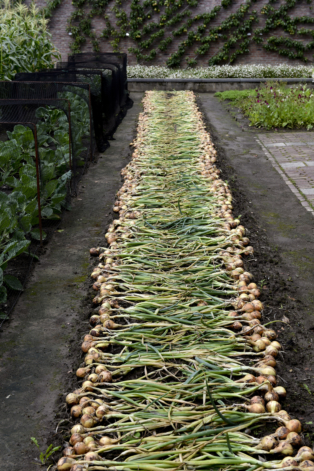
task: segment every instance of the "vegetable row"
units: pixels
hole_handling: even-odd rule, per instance
[[[281,406],[287,391],[278,384],[275,367],[282,349],[275,331],[261,324],[264,306],[259,300],[260,290],[244,267],[245,257],[254,253],[244,228],[233,216],[232,196],[216,165],[216,151],[204,124],[193,92],[147,92],[143,101],[144,111],[140,115],[132,160],[122,172],[124,183],[117,195],[114,211],[120,215],[110,226],[106,235],[107,246],[90,249],[91,255],[99,256],[99,263],[92,273],[95,311],[90,318],[91,330],[85,335],[82,345],[84,360],[76,372],[80,386],[65,398],[75,423],[68,433],[68,440],[57,466],[57,470],[154,470],[217,470],[314,469],[314,455],[310,447],[302,446],[301,423],[291,417]],[[274,432],[261,438],[263,427],[267,421]]]

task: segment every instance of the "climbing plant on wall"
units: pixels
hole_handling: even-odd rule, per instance
[[[184,65],[195,66],[200,58],[208,57],[208,65],[233,63],[239,55],[250,53],[250,45],[254,42],[269,51],[275,52],[280,55],[306,62],[313,60],[314,44],[314,19],[312,15],[296,16],[298,6],[309,4],[313,0],[270,0],[266,3],[256,0],[238,1],[235,7],[235,0],[223,0],[209,12],[199,13],[198,0],[72,0],[75,10],[69,21],[68,32],[72,35],[73,41],[71,46],[72,52],[80,52],[86,40],[91,41],[94,50],[98,51],[102,40],[110,41],[114,51],[120,51],[126,37],[134,41],[128,51],[135,55],[139,63],[150,63],[160,54],[167,53],[168,57],[166,62],[169,67],[178,67]],[[104,29],[98,38],[91,23],[96,16],[104,19]],[[58,4],[63,0],[50,0],[50,14],[53,4]],[[216,43],[215,48],[211,47]]]

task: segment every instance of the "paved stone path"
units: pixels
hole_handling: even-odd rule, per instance
[[[298,198],[303,206],[314,216],[314,132],[300,132],[294,133],[279,134],[275,133],[263,134],[258,134],[257,141],[261,144],[266,155],[291,190]]]

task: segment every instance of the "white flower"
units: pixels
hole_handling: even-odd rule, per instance
[[[129,33],[126,33],[126,36],[129,36]]]
[[[72,32],[67,33],[71,36],[72,34]]]
[[[309,78],[314,77],[314,69],[309,66],[290,66],[286,64],[279,64],[275,66],[271,65],[229,65],[180,69],[173,69],[163,66],[142,66],[138,65],[132,66],[128,66],[128,78],[134,78],[201,78],[275,78],[302,78],[300,77]]]

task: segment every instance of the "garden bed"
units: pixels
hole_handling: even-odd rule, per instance
[[[198,466],[194,458],[189,458],[191,450],[186,448],[188,441],[195,436],[186,438],[183,432],[194,431],[194,425],[188,426],[191,420],[197,420],[197,417],[203,417],[205,423],[212,424],[213,429],[211,433],[214,434],[216,427],[224,427],[218,429],[225,434],[227,429],[231,429],[225,423],[236,426],[238,433],[253,424],[249,421],[254,419],[254,416],[238,415],[238,412],[234,416],[227,397],[219,394],[219,386],[222,380],[220,375],[227,373],[226,366],[227,356],[231,355],[229,361],[232,363],[232,355],[228,349],[228,331],[224,331],[224,326],[235,330],[243,329],[242,335],[245,335],[244,330],[251,327],[244,327],[236,322],[230,328],[229,314],[231,318],[232,314],[228,311],[223,310],[232,306],[241,306],[236,308],[241,319],[250,320],[243,315],[242,318],[239,310],[246,311],[251,305],[242,304],[245,297],[247,302],[250,299],[255,309],[260,310],[263,305],[256,301],[254,295],[259,296],[258,292],[254,291],[253,299],[243,294],[243,298],[231,302],[228,300],[225,305],[220,296],[232,294],[232,282],[224,278],[225,282],[221,278],[217,285],[215,280],[213,286],[205,286],[203,282],[200,289],[199,284],[203,278],[204,272],[213,269],[212,276],[215,279],[215,268],[204,262],[202,254],[196,259],[193,252],[196,250],[198,254],[199,246],[192,248],[193,240],[204,244],[203,250],[208,239],[202,232],[210,230],[213,254],[216,258],[214,233],[217,236],[216,230],[220,235],[219,241],[223,244],[224,236],[220,234],[218,226],[215,227],[215,215],[210,222],[212,225],[211,229],[206,224],[207,219],[203,217],[200,224],[196,217],[193,218],[193,212],[190,215],[186,194],[177,189],[176,168],[180,166],[182,157],[184,161],[184,150],[173,150],[170,157],[171,164],[169,169],[164,169],[161,156],[163,143],[152,138],[148,153],[153,161],[157,160],[156,168],[148,171],[148,186],[145,180],[147,154],[140,149],[147,138],[149,142],[150,135],[145,132],[146,124],[151,125],[150,118],[154,124],[154,110],[157,109],[157,118],[155,116],[156,136],[158,125],[163,112],[163,106],[168,110],[165,114],[166,122],[169,119],[169,126],[172,119],[177,124],[174,125],[174,134],[166,133],[165,143],[178,142],[178,149],[181,149],[180,142],[183,142],[181,126],[175,114],[179,112],[178,94],[160,94],[160,104],[158,99],[158,94],[150,93],[147,95],[145,102],[148,119],[144,113],[139,125],[139,135],[137,141],[135,141],[134,161],[140,161],[141,174],[137,172],[137,164],[132,163],[129,166],[129,170],[122,173],[127,177],[124,186],[125,191],[122,190],[118,194],[120,202],[118,200],[114,209],[116,212],[120,206],[120,219],[111,225],[106,237],[111,248],[106,250],[93,249],[91,253],[100,254],[100,260],[106,260],[106,262],[101,262],[91,277],[98,280],[93,286],[93,290],[100,290],[100,295],[95,295],[94,304],[102,304],[98,314],[91,317],[91,325],[95,327],[90,331],[90,335],[85,336],[82,351],[88,354],[85,356],[85,364],[77,371],[77,377],[82,378],[83,384],[65,399],[71,407],[71,415],[78,418],[82,413],[81,425],[75,425],[71,431],[72,434],[70,443],[64,451],[67,457],[63,458],[58,463],[58,469],[69,469],[74,463],[73,458],[77,455],[78,464],[86,465],[90,464],[93,470],[117,464],[120,469],[137,467],[137,469],[144,469],[142,460],[136,456],[139,453],[146,453],[150,460],[147,463],[162,467],[160,457],[162,456],[176,467],[178,466],[176,459],[174,463],[173,459],[165,452],[169,447],[167,443],[180,442],[182,448],[179,452],[175,446],[169,446],[176,457],[177,453],[182,453],[188,464]],[[180,398],[185,398],[191,402],[184,402],[182,406],[182,414],[187,416],[185,421],[180,417],[179,405],[176,404],[178,397],[172,397],[173,419],[170,419],[169,414],[172,416],[172,412],[165,415],[160,408],[159,392],[155,400],[155,391],[147,391],[148,402],[142,403],[144,396],[132,391],[132,380],[135,380],[135,384],[138,384],[137,388],[143,389],[145,383],[146,389],[150,387],[150,382],[155,381],[155,389],[160,390],[160,381],[164,380],[164,386],[166,390],[166,383],[170,381],[174,389],[180,382]],[[212,393],[216,399],[222,398],[226,403],[219,401],[220,413],[212,400],[207,384],[208,394],[213,407],[212,409],[209,403],[205,401],[206,395],[203,397],[203,407],[198,402],[197,399],[199,392],[195,392],[190,399],[190,394],[183,393],[184,385],[191,382],[192,390],[199,391],[198,381],[195,382],[194,377],[209,375],[206,381],[210,382]],[[165,213],[158,216],[160,209],[164,207],[160,200],[165,199],[165,206],[167,207],[167,197],[161,193],[159,199],[152,195],[159,191],[159,185],[163,180],[166,186],[170,179],[169,191],[172,191],[171,181],[173,181],[173,190],[176,192],[176,198],[180,198],[178,203],[179,214],[176,216],[176,209],[171,207],[169,211],[174,212],[174,219],[169,222]],[[193,457],[206,449],[210,455],[205,455],[205,459],[209,460],[207,464],[215,467],[219,462],[222,465],[228,465],[228,457],[225,454],[219,455],[218,462],[215,461],[216,457],[210,454],[212,449],[211,444],[214,446],[214,440],[207,443],[205,438],[201,435],[204,434],[204,427],[196,427],[196,430],[203,430],[196,435],[199,437],[198,441],[205,441],[200,449],[196,448],[193,451]],[[196,201],[200,191],[204,191],[204,188],[201,189],[199,178],[195,172],[190,173],[188,178],[183,171],[180,175],[183,184],[187,185],[188,191],[194,190],[195,197],[191,199]],[[197,276],[197,283],[192,281],[192,285],[188,289],[195,292],[194,296],[189,293],[182,298],[180,294],[181,290],[186,291],[180,277],[182,276],[180,268],[182,264],[185,278],[194,278],[193,273],[200,270]],[[148,253],[151,253],[149,260],[140,256],[141,252],[145,246],[145,237],[157,237],[154,239],[157,249],[147,246]],[[277,280],[275,281],[272,276],[268,276],[267,285],[264,280],[261,280],[261,288],[275,292],[278,290]],[[155,450],[151,442],[149,430],[156,430],[160,441],[156,449],[160,449],[161,456],[150,450]],[[212,335],[210,330],[202,331],[204,322],[209,322],[214,325],[215,333],[223,338],[208,340],[204,337]],[[243,241],[244,246],[237,242],[234,243],[240,247],[241,253],[251,256],[253,262],[259,262],[254,257],[252,248],[244,248],[248,244]],[[160,266],[171,267],[170,278],[175,279],[177,277],[177,282],[174,283],[173,287],[164,288],[169,268],[160,269]],[[273,299],[267,304],[266,316],[270,316],[272,308],[278,309],[278,299]],[[130,451],[134,455],[131,461],[127,459],[128,463],[124,463],[124,460],[120,458],[126,453],[120,456],[121,451],[128,450],[131,445]],[[151,421],[148,413],[146,415],[144,413],[148,407],[153,406],[153,413],[163,424],[158,425],[158,421]],[[186,240],[189,245],[186,255],[181,246],[187,229],[192,240]],[[149,190],[150,172],[157,175],[154,180],[155,190],[151,196]],[[168,259],[166,247],[168,246],[168,238],[172,252],[178,246],[180,257],[170,255]],[[109,423],[106,427],[101,424],[101,419],[108,414],[112,416],[112,419],[123,419],[120,426],[119,421],[109,419]],[[130,192],[130,188],[133,188],[130,195],[140,193],[135,197],[135,206],[124,206],[127,201],[129,205],[133,198],[122,193]],[[176,101],[176,106],[170,108],[177,111],[173,114],[168,110],[165,99]],[[206,149],[211,149],[209,152],[211,162],[216,161],[216,151],[212,151],[210,140],[208,142]],[[228,448],[221,448],[232,453],[232,450],[227,433],[227,443],[221,437],[221,447],[228,446]],[[158,229],[155,226],[160,224],[160,217],[163,220],[162,230],[164,232],[162,241],[158,238]],[[192,346],[185,345],[182,329],[192,338]],[[241,465],[247,461],[241,461],[240,456],[233,455],[234,463],[230,461],[229,465]],[[170,326],[173,325],[173,330],[178,332],[178,338],[172,348],[168,337],[176,336]],[[192,370],[188,367],[188,364],[194,365],[195,360],[202,365],[205,359],[210,365],[205,362],[205,367],[195,368]],[[135,175],[139,180],[140,191],[134,191],[135,185],[130,184],[134,181],[131,175]],[[190,330],[188,326],[192,323],[200,335],[195,339],[192,333],[188,333]],[[261,466],[263,460],[254,461],[253,457],[248,461],[253,468]],[[190,160],[193,161],[193,165],[198,165],[192,149],[189,153],[189,163],[185,164],[191,166]],[[244,269],[237,268],[231,272],[232,277],[237,279]],[[231,442],[234,448],[236,445],[234,440],[243,440],[245,438],[240,434],[236,437],[232,434]],[[165,332],[163,336],[157,339],[155,332],[148,328],[154,328]],[[182,343],[182,351],[180,354],[178,362],[175,361],[179,352],[176,352],[178,343]],[[202,348],[207,349],[207,342],[212,342],[210,348],[211,355],[207,352],[208,356],[202,351]],[[217,188],[214,188],[215,184],[210,184],[210,193],[214,192],[213,198],[215,199]],[[160,152],[154,153],[154,146],[156,142],[162,147]],[[249,364],[252,369],[252,363],[243,362],[244,371],[249,371]],[[94,406],[85,410],[82,402],[87,401]],[[282,319],[274,321],[289,324],[290,320],[284,316]],[[232,390],[237,389],[234,382],[234,375],[230,377],[230,384],[232,383]],[[118,376],[113,391],[111,386],[112,377]],[[224,217],[235,227],[238,223],[231,218],[231,223],[228,215]],[[139,231],[139,241],[132,240],[132,237]],[[192,106],[192,97],[186,93],[187,101]],[[241,358],[241,339],[238,345],[239,350],[238,359]],[[172,436],[172,430],[169,423],[173,421],[175,436]],[[199,324],[199,311],[202,312],[202,318],[205,321]],[[145,212],[144,225],[142,225],[141,211]],[[265,336],[270,335],[273,338],[273,331],[265,331]],[[259,373],[271,375],[276,373],[270,368],[268,373]],[[206,196],[202,208],[212,196]],[[183,379],[194,371],[191,377],[189,376],[186,382],[182,383]],[[251,445],[259,440],[248,438]],[[198,208],[197,202],[191,201],[190,205]],[[253,263],[252,266],[260,271],[258,263]],[[191,409],[185,405],[192,403],[196,406]],[[191,133],[188,142],[196,140]],[[194,180],[193,186],[197,189],[190,188],[190,180]],[[287,310],[292,309],[292,306],[288,304],[285,306]],[[118,331],[124,326],[124,335]],[[176,306],[180,305],[180,313],[177,313]],[[224,184],[218,183],[220,192]],[[272,256],[268,262],[276,263]],[[235,407],[234,411],[239,411],[239,403]],[[132,247],[139,247],[139,251],[134,251]],[[248,347],[247,355],[253,355]],[[193,347],[197,353],[194,354],[190,351]],[[151,307],[157,308],[156,312],[151,311]],[[166,317],[162,313],[165,310],[168,311]],[[265,243],[262,236],[259,243]],[[167,293],[173,293],[168,300]],[[214,379],[217,375],[217,389]],[[93,402],[97,396],[100,402]],[[204,340],[199,344],[198,337]],[[128,359],[132,356],[135,358],[129,362]],[[176,231],[180,234],[177,241]],[[128,211],[132,211],[128,220]],[[246,430],[246,433],[252,434],[252,431]],[[271,459],[270,455],[266,455],[266,459]],[[91,448],[88,448],[87,443],[91,443]],[[173,238],[176,242],[174,245],[171,241]],[[212,356],[212,352],[216,351],[218,353]],[[128,273],[131,268],[131,279]],[[131,220],[139,218],[139,222]],[[99,450],[100,456],[94,452]],[[151,281],[156,278],[156,284]],[[255,319],[260,319],[260,313]],[[255,352],[258,352],[253,342]],[[196,416],[194,417],[192,410],[195,411]],[[157,354],[157,349],[160,350],[159,356]],[[128,419],[127,411],[131,414]],[[225,192],[229,200],[228,191]],[[223,259],[227,253],[223,252]],[[267,303],[268,298],[266,294],[265,299]],[[142,347],[149,346],[149,350]],[[124,274],[124,265],[127,267]],[[280,309],[284,308],[281,302]],[[209,313],[212,312],[212,321]],[[259,322],[254,322],[255,327]],[[155,352],[150,354],[150,349]],[[140,175],[144,175],[144,178],[140,178]],[[222,181],[214,178],[214,181]],[[156,271],[150,267],[156,267]],[[122,280],[119,284],[116,280]],[[221,351],[221,357],[217,354]],[[138,368],[142,365],[146,368]],[[191,119],[186,121],[190,124]],[[214,210],[210,207],[209,212]],[[138,265],[140,263],[141,273]],[[111,282],[108,283],[107,276]],[[223,288],[228,291],[224,293]],[[152,104],[149,98],[152,97]],[[250,278],[249,275],[242,275]],[[160,295],[157,292],[165,293]],[[171,363],[171,356],[174,358]],[[85,436],[84,443],[81,443]],[[178,125],[178,135],[176,135]],[[187,133],[192,132],[187,129]],[[224,272],[219,272],[221,276]],[[103,437],[104,432],[107,436]],[[114,228],[122,226],[115,230]],[[118,439],[116,435],[118,430]],[[194,441],[191,446],[194,447]],[[94,436],[95,440],[90,437]],[[131,241],[127,241],[131,237]]]

